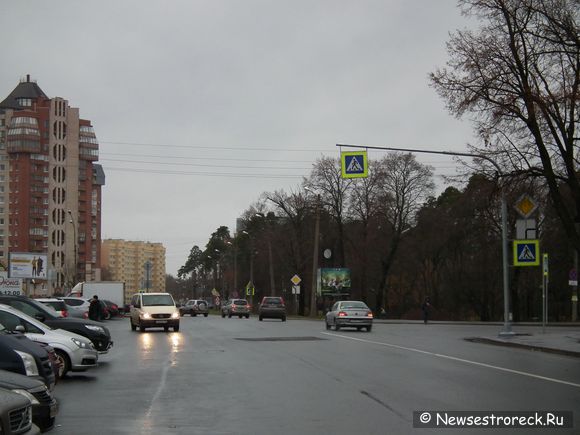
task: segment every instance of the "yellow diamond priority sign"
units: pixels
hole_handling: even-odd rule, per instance
[[[296,274],[291,278],[291,282],[296,286],[298,286],[301,281],[301,278],[297,275]]]

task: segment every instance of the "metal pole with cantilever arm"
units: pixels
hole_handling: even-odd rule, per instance
[[[511,325],[511,316],[509,310],[509,273],[507,235],[507,207],[503,188],[500,187],[501,195],[501,206],[502,248],[503,278],[504,304],[504,325],[499,334],[501,336],[510,336],[514,334]],[[339,147],[346,147],[368,149],[376,149],[392,151],[433,154],[470,157],[481,158],[491,163],[496,168],[499,177],[503,176],[501,169],[497,163],[493,159],[481,154],[466,153],[447,151],[426,150],[403,148],[367,146],[344,144],[335,144]]]

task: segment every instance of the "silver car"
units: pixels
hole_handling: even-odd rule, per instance
[[[69,316],[77,318],[84,318],[84,319],[88,318],[88,313],[90,302],[84,298],[74,297],[60,297],[65,302],[68,307]]]
[[[336,331],[343,327],[353,327],[360,331],[364,327],[369,333],[372,329],[373,317],[373,313],[365,303],[361,301],[337,301],[332,307],[330,311],[326,313],[325,321],[327,330],[334,326]]]
[[[0,322],[6,330],[11,331],[20,332],[33,341],[47,344],[54,348],[59,366],[59,377],[63,376],[69,371],[84,371],[90,368],[98,366],[98,353],[93,344],[88,338],[71,332],[60,329],[52,329],[47,325],[10,306],[0,304]]]

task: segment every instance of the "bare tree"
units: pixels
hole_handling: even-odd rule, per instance
[[[448,43],[448,67],[431,73],[431,82],[440,95],[446,100],[449,110],[458,117],[468,113],[474,116],[476,129],[483,144],[477,151],[488,155],[500,164],[508,175],[524,175],[543,178],[548,186],[551,200],[565,230],[576,249],[580,250],[580,224],[580,194],[578,138],[577,130],[580,117],[580,39],[578,21],[580,2],[576,0],[459,0],[464,14],[478,17],[484,23],[477,32],[467,30],[455,32]],[[571,201],[566,200],[566,190],[570,193]]]
[[[290,233],[286,240],[290,239],[290,243],[285,243],[285,247],[290,251],[289,260],[292,273],[297,273],[301,276],[305,276],[306,266],[304,251],[305,231],[305,223],[306,219],[311,213],[312,206],[307,200],[303,191],[297,191],[288,193],[281,190],[270,193],[266,193],[262,196],[270,201],[275,207],[278,215],[284,218],[285,222],[289,223]],[[303,314],[306,300],[305,297],[306,292],[301,292],[299,297],[300,299],[300,314]]]
[[[431,194],[434,187],[432,180],[432,169],[418,162],[413,154],[391,153],[379,161],[377,168],[383,181],[381,196],[381,212],[390,231],[391,235],[390,243],[385,247],[382,262],[381,290],[377,299],[377,310],[383,306],[383,297],[387,294],[388,286],[388,275],[396,255],[403,232],[409,229],[414,222],[417,213],[425,201]]]
[[[338,263],[345,267],[345,251],[344,244],[345,238],[344,229],[344,225],[346,201],[348,192],[351,185],[351,180],[342,178],[342,174],[340,164],[340,160],[328,157],[323,157],[315,163],[309,179],[305,180],[305,184],[313,189],[320,194],[321,202],[335,221],[337,225],[339,242],[339,248]]]
[[[348,215],[360,223],[362,231],[361,240],[363,246],[359,246],[362,266],[361,277],[361,298],[366,301],[367,295],[367,275],[369,259],[369,233],[372,220],[378,215],[380,207],[380,196],[382,188],[383,179],[377,161],[369,161],[369,177],[354,179],[348,201]],[[351,240],[352,244],[356,241]]]

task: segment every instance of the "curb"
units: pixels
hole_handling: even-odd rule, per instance
[[[507,342],[505,341],[479,337],[472,337],[470,338],[465,338],[466,341],[477,343],[481,343],[499,346],[516,348],[529,350],[532,351],[537,351],[568,356],[578,358],[580,358],[580,352],[573,351],[561,349],[552,348],[543,346],[522,344],[520,343]]]

